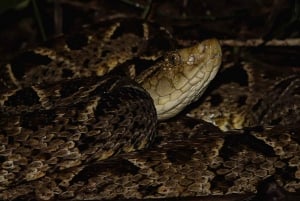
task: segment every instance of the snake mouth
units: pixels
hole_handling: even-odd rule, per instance
[[[158,119],[163,120],[173,117],[180,112],[189,104],[194,101],[198,100],[205,90],[210,82],[215,76],[219,69],[222,58],[222,52],[218,40],[214,39],[208,39],[193,46],[166,53],[164,56],[164,60],[157,63],[152,69],[152,73],[147,73],[150,75],[145,78],[141,84],[150,94],[153,99],[157,111]]]

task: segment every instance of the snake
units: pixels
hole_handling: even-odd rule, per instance
[[[9,62],[1,64],[0,91],[0,145],[0,199],[5,200],[29,199],[48,200],[66,199],[77,200],[87,199],[92,200],[130,198],[157,198],[214,195],[254,192],[258,182],[273,175],[288,191],[296,191],[300,186],[299,143],[299,130],[296,126],[278,125],[268,127],[258,126],[224,132],[214,125],[195,118],[185,116],[181,114],[186,107],[200,98],[219,71],[222,59],[222,50],[217,39],[207,39],[187,47],[180,47],[167,29],[156,24],[139,20],[117,19],[86,27],[77,33],[56,38],[42,46],[25,51]],[[286,79],[287,84],[292,84],[287,93],[279,89],[284,80],[280,80],[271,91],[280,94],[297,92],[299,80],[296,76]]]

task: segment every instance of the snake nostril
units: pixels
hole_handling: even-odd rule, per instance
[[[195,56],[194,55],[190,55],[187,62],[188,65],[191,65],[195,63]]]
[[[198,46],[198,50],[200,54],[203,53],[206,47],[205,45],[201,44]]]

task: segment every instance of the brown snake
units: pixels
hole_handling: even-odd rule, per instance
[[[51,47],[37,48],[22,54],[11,62],[1,66],[0,89],[1,112],[0,117],[0,199],[7,200],[22,198],[34,198],[40,200],[70,199],[75,200],[92,199],[178,197],[253,192],[258,182],[273,175],[287,191],[295,191],[300,189],[300,162],[299,128],[294,126],[254,127],[239,131],[223,132],[212,125],[199,120],[182,117],[159,123],[156,131],[156,114],[161,121],[174,116],[188,104],[198,99],[218,70],[221,60],[221,51],[218,42],[214,39],[206,40],[191,47],[173,50],[173,42],[168,32],[159,26],[128,20],[123,22],[103,23],[98,27],[90,27],[81,33],[56,39],[56,43],[50,43]],[[270,91],[278,94],[296,94],[298,89],[299,78],[294,76],[287,80],[287,84],[294,83],[287,92],[276,86]],[[265,118],[269,119],[267,111],[259,121]],[[276,103],[268,107],[269,111],[276,107]],[[278,81],[279,86],[284,81]],[[264,105],[270,105],[268,100]]]

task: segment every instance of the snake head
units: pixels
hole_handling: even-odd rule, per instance
[[[184,109],[189,104],[194,101],[198,100],[205,90],[210,82],[215,76],[220,66],[222,58],[222,52],[218,40],[214,39],[209,39],[187,48],[179,49],[175,51],[168,52],[163,56],[164,58],[151,68],[149,70],[145,75],[146,75],[140,83],[150,94],[153,99],[157,111],[158,119],[162,120],[170,118],[174,116]]]

